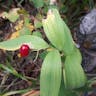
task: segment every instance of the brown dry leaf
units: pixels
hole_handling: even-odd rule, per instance
[[[27,26],[30,30],[31,31],[35,30],[34,29],[34,27],[30,22],[28,26]]]
[[[26,35],[27,34],[27,35],[31,34],[31,33],[34,29],[34,27],[31,23],[25,24],[23,20],[22,20],[18,21],[18,22],[14,28],[16,28],[14,29],[20,33],[19,35],[24,34]],[[27,33],[26,33],[26,32],[27,32]]]
[[[40,96],[40,91],[32,90],[22,95],[23,96]]]
[[[24,22],[25,21],[21,20],[17,22],[19,23],[14,27],[16,31],[17,31],[21,30],[24,24]]]
[[[10,37],[8,38],[10,39],[14,39],[20,36],[20,32],[19,32],[23,27],[23,22],[25,21],[21,20],[20,20],[16,26],[14,27],[16,31],[17,32],[12,33]]]
[[[15,31],[17,32],[12,33],[10,37],[8,38],[10,39],[14,39],[18,37],[19,37],[19,31]]]

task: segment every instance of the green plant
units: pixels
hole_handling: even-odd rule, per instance
[[[43,62],[41,70],[40,81],[40,95],[43,96],[73,96],[71,95],[76,96],[76,94],[73,89],[79,88],[85,85],[86,83],[86,77],[82,68],[81,65],[82,58],[80,52],[78,48],[77,49],[73,40],[69,29],[65,23],[60,16],[60,15],[57,9],[53,8],[48,11],[48,13],[47,18],[42,21],[44,31],[47,37],[50,42],[50,44],[46,43],[42,38],[34,35],[24,35],[14,39],[6,41],[0,42],[0,48],[6,50],[13,51],[19,49],[20,49],[21,45],[24,44],[28,44],[29,47],[34,51],[43,50],[41,49],[45,50],[50,48],[52,50],[48,51],[48,52]],[[65,91],[62,91],[63,90]]]
[[[49,14],[47,15],[47,19],[44,19],[43,22],[44,32],[45,30],[46,35],[51,43],[54,47],[56,49],[54,49],[48,53],[44,60],[41,71],[41,75],[40,84],[41,84],[40,88],[41,92],[41,96],[58,96],[60,89],[61,80],[63,80],[64,84],[63,89],[64,90],[68,91],[68,88],[71,92],[72,90],[70,89],[73,89],[81,87],[85,85],[86,81],[86,77],[83,70],[81,66],[81,62],[82,58],[80,53],[78,49],[76,47],[72,39],[69,28],[68,28],[64,22],[61,18],[57,10],[58,9],[51,9],[50,11],[49,9]],[[61,94],[63,94],[63,96],[66,95],[66,92]],[[72,96],[72,94],[69,95]],[[60,53],[61,51],[61,55]]]

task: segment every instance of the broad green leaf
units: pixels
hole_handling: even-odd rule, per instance
[[[19,37],[14,39],[1,42],[0,43],[0,49],[9,50],[10,51],[19,49],[22,44],[28,44],[31,49],[35,50],[39,50],[44,49],[49,47],[49,45],[41,38],[36,36],[28,35],[23,35],[25,36],[21,36]]]
[[[45,51],[40,54],[39,55],[42,60],[44,60],[44,59],[46,56],[48,52],[46,51]]]
[[[57,48],[60,50],[63,50],[64,45],[65,41],[64,39],[65,37],[64,29],[63,26],[64,28],[62,21],[62,20],[57,10],[55,8],[54,10],[50,10],[47,16],[47,18],[42,21],[43,26],[44,30],[45,33],[50,42]]]
[[[42,65],[41,71],[40,82],[40,93],[41,95],[39,96],[58,96],[61,82],[61,75],[62,71],[61,73],[62,68],[60,67],[62,67],[61,64],[61,58],[59,52],[57,50],[53,50],[49,52],[46,56]]]
[[[33,31],[33,34],[31,34],[42,38],[42,36],[41,32],[37,31]]]
[[[37,8],[43,7],[44,5],[44,0],[31,0],[29,1],[33,2],[34,6]]]
[[[66,56],[63,70],[64,83],[66,88],[70,88],[71,89],[75,88],[79,88],[85,85],[86,81],[86,77],[84,73],[82,66],[81,68],[81,63],[82,59],[81,55],[78,49],[76,47],[75,50],[72,54]]]
[[[70,31],[66,24],[64,22],[61,18],[59,13],[57,9],[52,9],[50,10],[49,11],[49,15],[48,13],[47,18],[42,21],[45,33],[50,42],[58,49],[61,51],[63,50],[65,54],[69,54],[73,51],[74,45],[72,37],[70,33]]]
[[[78,96],[75,91],[67,89],[65,87],[63,77],[62,79],[60,87],[59,94],[58,96]]]
[[[15,22],[19,17],[19,14],[16,12],[20,9],[19,8],[15,8],[11,10],[10,11],[9,13],[5,12],[2,14],[2,16],[8,18],[11,22]]]
[[[66,42],[65,43],[63,49],[64,53],[67,55],[71,54],[73,52],[75,44],[72,38],[71,33],[68,27],[64,21],[62,21],[64,29],[65,37],[66,38],[64,38]]]

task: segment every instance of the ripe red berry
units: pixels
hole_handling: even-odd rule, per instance
[[[21,57],[25,57],[28,56],[30,48],[29,47],[27,44],[23,44],[20,48],[20,53]]]

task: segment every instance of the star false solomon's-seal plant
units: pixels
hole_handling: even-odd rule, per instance
[[[86,77],[82,68],[81,65],[82,58],[79,50],[75,45],[73,40],[69,29],[65,23],[60,16],[60,15],[57,9],[55,8],[51,8],[53,9],[50,9],[47,15],[47,18],[42,21],[43,26],[45,34],[50,42],[50,44],[47,43],[43,38],[33,35],[25,35],[17,37],[17,38],[1,42],[0,43],[0,49],[11,51],[17,50],[19,49],[20,51],[21,46],[26,44],[27,46],[28,44],[28,48],[21,50],[22,54],[24,57],[28,55],[29,51],[28,51],[30,47],[30,50],[35,51],[50,49],[51,47],[51,50],[50,51],[46,50],[48,51],[46,56],[44,59],[41,70],[40,79],[40,96],[76,96],[71,94],[73,94],[73,89],[82,87],[83,86],[86,84]],[[26,50],[26,55],[25,53]]]
[[[60,87],[61,81],[62,79],[64,84],[63,90],[68,89],[72,89],[79,88],[85,85],[86,81],[86,77],[82,68],[81,65],[82,58],[80,52],[78,48],[76,48],[75,43],[74,43],[69,29],[65,23],[60,16],[60,15],[57,9],[50,9],[48,13],[47,18],[42,21],[43,25],[44,31],[48,39],[53,46],[54,46],[55,50],[52,51],[47,54],[43,63],[41,71],[40,86],[41,96],[62,96],[59,94],[61,89]],[[60,53],[60,51],[63,54],[62,56]],[[66,92],[62,95],[65,96]],[[63,75],[63,79],[62,77]]]

